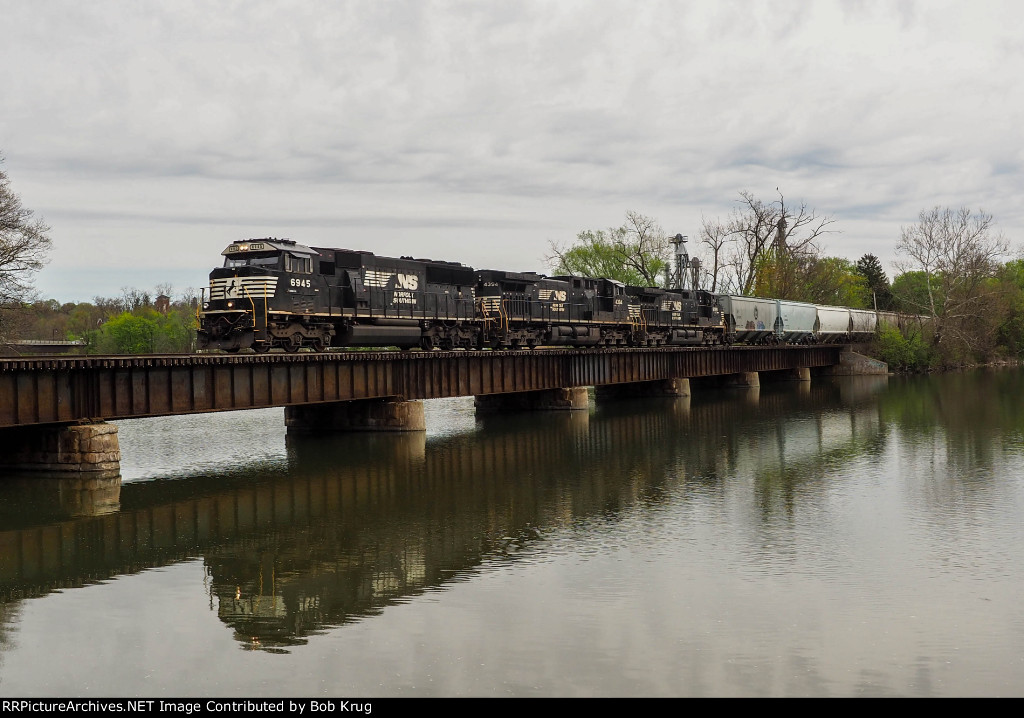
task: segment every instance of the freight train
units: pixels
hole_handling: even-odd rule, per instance
[[[628,286],[611,279],[474,269],[457,262],[384,257],[365,251],[304,246],[288,239],[264,238],[234,242],[223,251],[224,264],[210,273],[209,295],[199,311],[198,345],[201,350],[324,351],[333,347],[387,347],[433,349],[505,349],[550,347],[712,346],[739,343],[803,343],[864,341],[873,335],[880,316],[875,312],[786,301],[713,294],[702,290]]]

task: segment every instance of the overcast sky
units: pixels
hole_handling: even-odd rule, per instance
[[[0,0],[0,147],[14,191],[52,227],[52,259],[35,282],[44,296],[72,302],[119,294],[122,287],[203,287],[228,242],[273,235],[309,244],[458,261],[480,268],[544,271],[549,241],[570,242],[580,230],[620,226],[628,209],[656,218],[666,231],[697,237],[703,217],[727,217],[744,189],[770,202],[778,193],[836,219],[824,250],[854,260],[869,252],[879,256],[892,278],[895,240],[924,208],[965,206],[990,212],[1016,249],[1024,231],[1024,4],[1017,1],[624,1],[224,1]]]

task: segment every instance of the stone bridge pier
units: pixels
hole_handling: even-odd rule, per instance
[[[116,425],[104,422],[92,423],[45,425],[7,428],[0,430],[0,468],[5,472],[38,472],[51,476],[71,476],[86,475],[97,478],[119,476],[121,458]]]
[[[343,431],[410,432],[426,431],[423,401],[407,401],[400,396],[384,398],[285,406],[285,424],[289,433],[323,433]]]

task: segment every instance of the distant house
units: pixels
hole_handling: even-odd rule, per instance
[[[167,315],[170,309],[170,297],[163,294],[161,294],[156,297],[155,304],[155,309],[162,314]]]

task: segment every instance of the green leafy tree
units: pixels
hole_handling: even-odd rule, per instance
[[[89,332],[97,329],[104,322],[104,316],[101,310],[91,303],[83,302],[73,306],[68,314],[67,327],[67,339],[84,339]]]
[[[138,316],[129,312],[125,312],[103,324],[98,333],[93,344],[97,353],[106,354],[134,354],[153,353],[155,349],[155,336],[157,332],[157,322],[153,316]]]
[[[928,369],[932,361],[929,349],[920,332],[916,331],[911,331],[905,334],[896,327],[884,323],[879,329],[875,341],[875,353],[879,359],[887,363],[891,369],[898,371],[922,371]]]
[[[186,307],[177,307],[164,315],[154,312],[157,316],[157,332],[154,343],[154,352],[159,353],[170,353],[189,352],[194,350],[196,323],[195,315]]]
[[[930,276],[922,270],[905,272],[897,276],[893,281],[891,287],[895,310],[910,314],[925,314],[931,317],[932,307],[941,312],[944,301],[941,282],[934,274]]]
[[[186,299],[171,306],[165,315],[151,307],[143,307],[132,311],[125,311],[107,320],[97,329],[85,331],[90,353],[109,354],[183,353],[194,350],[196,320],[194,309]],[[92,321],[88,315],[85,321]]]
[[[780,255],[773,253],[762,258],[755,276],[753,295],[758,296],[840,306],[867,307],[868,292],[864,279],[856,273],[853,263],[841,257],[821,257],[810,255]]]
[[[1017,357],[1024,356],[1024,259],[1017,259],[1006,263],[1000,270],[998,275],[1006,305],[1002,320],[998,328],[997,341],[1010,354]]]
[[[814,263],[813,271],[809,274],[808,281],[810,288],[809,296],[815,297],[808,300],[816,303],[857,308],[871,308],[869,290],[866,281],[856,270],[856,265],[849,260],[839,257],[823,257]]]
[[[624,265],[621,257],[616,248],[622,237],[621,228],[606,230],[585,230],[578,233],[576,243],[568,247],[552,247],[554,254],[549,260],[553,272],[558,275],[570,275],[616,279],[626,284],[637,285],[644,283],[644,279],[638,272]]]
[[[619,227],[606,230],[584,230],[578,233],[575,244],[563,246],[554,242],[550,243],[551,254],[546,259],[555,274],[574,275],[614,279],[633,286],[657,286],[665,275],[669,264],[670,244],[666,235],[656,221],[637,212],[629,211],[626,215],[626,223]]]

